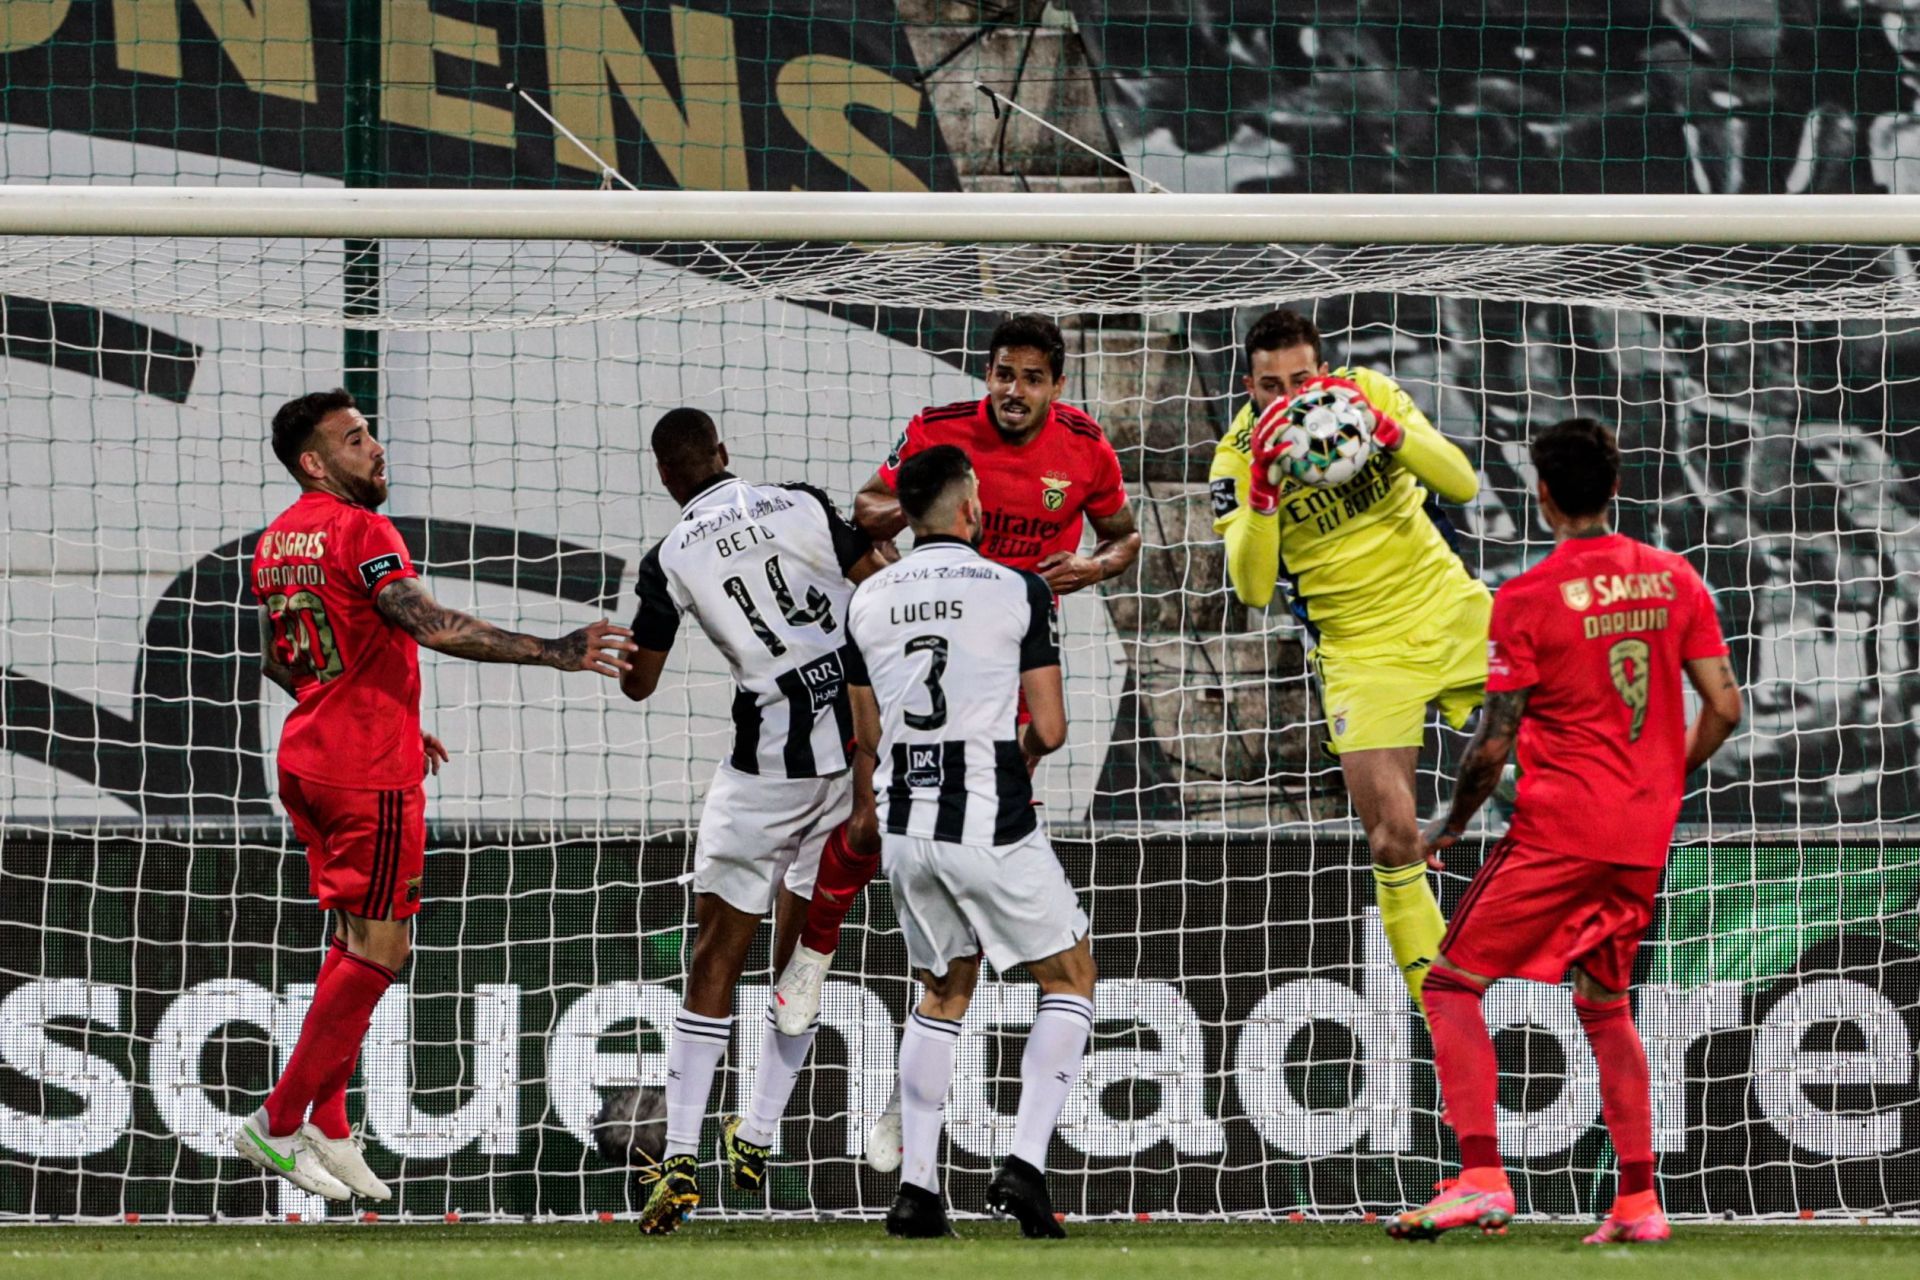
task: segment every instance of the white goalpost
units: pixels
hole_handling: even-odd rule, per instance
[[[536,633],[633,613],[634,568],[677,514],[643,450],[652,421],[680,403],[712,410],[740,471],[852,498],[916,409],[978,396],[985,335],[1005,311],[1046,312],[1069,334],[1069,399],[1099,418],[1120,455],[1146,547],[1135,571],[1065,603],[1070,744],[1036,779],[1052,833],[1089,907],[1103,977],[1087,1071],[1055,1141],[1056,1201],[1076,1215],[1355,1217],[1419,1198],[1452,1159],[1422,1028],[1381,939],[1365,863],[1291,620],[1235,601],[1208,508],[1207,464],[1242,396],[1240,340],[1261,311],[1288,306],[1316,319],[1331,359],[1388,372],[1479,468],[1481,496],[1449,515],[1469,568],[1496,586],[1552,545],[1531,509],[1530,433],[1574,413],[1612,424],[1624,451],[1623,528],[1690,557],[1715,591],[1751,715],[1690,792],[1635,1010],[1652,1065],[1662,1197],[1675,1215],[1920,1214],[1920,925],[1920,267],[1920,197],[924,195],[12,186],[0,192],[0,1220],[313,1216],[220,1152],[292,1046],[319,959],[320,922],[272,793],[272,752],[288,702],[259,681],[244,573],[254,537],[293,492],[265,445],[266,419],[288,397],[343,381],[371,406],[391,455],[392,513],[441,600]],[[411,972],[381,1006],[350,1103],[404,1217],[625,1214],[625,1175],[595,1150],[593,1120],[607,1092],[659,1081],[691,927],[684,880],[694,819],[730,727],[725,663],[687,634],[658,695],[640,708],[547,671],[424,661],[425,719],[456,755],[430,791],[426,907]],[[867,1123],[887,1101],[908,980],[889,901],[878,891],[850,919],[817,1050],[782,1129],[765,1205],[710,1196],[729,1215],[884,1212],[894,1185],[861,1162]],[[1605,1207],[1614,1177],[1592,1064],[1564,990],[1505,982],[1488,999],[1503,1063],[1502,1137],[1527,1213],[1567,1216]],[[1018,1059],[1006,1050],[1035,1012],[1031,985],[986,982],[967,1023],[949,1116],[954,1202],[972,1204],[1011,1138]],[[758,1049],[758,1018],[743,1017],[714,1110],[732,1110]],[[1436,726],[1419,775],[1429,805],[1462,740]],[[1449,908],[1479,859],[1466,852],[1441,884]]]

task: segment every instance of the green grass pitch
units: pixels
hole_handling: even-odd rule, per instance
[[[888,1240],[878,1223],[788,1224],[693,1224],[667,1240],[642,1239],[631,1225],[454,1226],[28,1227],[0,1229],[0,1273],[9,1279],[122,1280],[174,1277],[227,1280],[319,1275],[464,1280],[582,1280],[644,1276],[668,1280],[855,1280],[906,1275],[915,1280],[1123,1280],[1132,1276],[1179,1280],[1340,1280],[1349,1276],[1375,1280],[1581,1280],[1585,1277],[1682,1276],[1687,1280],[1748,1280],[1787,1275],[1805,1280],[1913,1276],[1920,1253],[1920,1227],[1681,1225],[1665,1247],[1588,1249],[1577,1243],[1589,1226],[1517,1224],[1505,1239],[1457,1233],[1431,1245],[1389,1241],[1376,1226],[1305,1224],[1080,1224],[1067,1242],[1025,1242],[1009,1224],[962,1222],[960,1240],[910,1243]]]

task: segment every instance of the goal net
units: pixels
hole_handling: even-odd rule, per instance
[[[1152,197],[914,200],[623,196],[123,191],[29,209],[0,198],[0,860],[0,1218],[253,1217],[325,1212],[221,1153],[292,1047],[319,962],[322,925],[274,799],[273,748],[290,701],[260,683],[245,570],[254,536],[295,494],[265,445],[265,420],[283,399],[345,378],[374,408],[391,461],[391,513],[441,601],[538,634],[631,615],[636,563],[677,517],[643,447],[653,420],[681,403],[714,411],[739,472],[852,497],[917,408],[979,396],[985,334],[1010,309],[1055,315],[1069,334],[1068,397],[1102,421],[1121,458],[1146,549],[1126,577],[1064,601],[1070,742],[1038,775],[1049,829],[1089,907],[1102,979],[1088,1064],[1051,1152],[1056,1200],[1074,1215],[1357,1216],[1419,1199],[1458,1157],[1439,1115],[1428,1041],[1380,936],[1365,857],[1286,612],[1244,609],[1227,584],[1205,483],[1215,443],[1242,402],[1240,338],[1258,313],[1285,305],[1315,317],[1332,360],[1390,372],[1479,469],[1481,496],[1451,515],[1469,568],[1495,586],[1546,553],[1525,447],[1537,428],[1576,413],[1612,424],[1625,452],[1620,527],[1689,557],[1713,587],[1751,710],[1731,743],[1692,784],[1635,1007],[1651,1063],[1662,1196],[1678,1215],[1910,1215],[1920,1210],[1919,946],[1920,436],[1904,411],[1920,373],[1920,288],[1903,234],[1812,215],[1771,243],[1723,243],[1752,207],[1688,200],[1689,233],[1564,205],[1462,203],[1456,224],[1394,221],[1415,204]],[[690,832],[730,728],[725,664],[689,627],[655,698],[634,706],[602,681],[425,657],[425,720],[454,756],[429,790],[430,846],[415,959],[377,1014],[350,1100],[401,1217],[626,1214],[627,1180],[595,1147],[594,1119],[609,1092],[659,1082],[690,939]],[[764,1203],[701,1181],[720,1214],[876,1213],[895,1187],[862,1164],[866,1126],[887,1101],[910,980],[885,888],[857,907],[826,993],[822,1036],[787,1114]],[[1565,989],[1512,982],[1488,998],[1503,1067],[1500,1130],[1525,1212],[1562,1216],[1606,1208],[1616,1176],[1591,1062]],[[969,1210],[1010,1143],[1031,984],[994,974],[969,1013],[948,1114],[950,1197]],[[743,1104],[768,977],[764,944],[752,960],[715,1116]],[[1419,770],[1422,811],[1435,804],[1463,740],[1435,725]],[[1450,910],[1480,858],[1470,841],[1440,880]]]

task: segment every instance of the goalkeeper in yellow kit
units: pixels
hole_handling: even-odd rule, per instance
[[[1286,478],[1276,489],[1253,459],[1273,452],[1273,423],[1256,439],[1256,424],[1268,406],[1327,374],[1318,330],[1306,316],[1278,310],[1257,321],[1246,338],[1249,400],[1217,448],[1209,476],[1215,531],[1225,536],[1228,574],[1241,601],[1265,609],[1283,578],[1288,606],[1308,632],[1322,704],[1352,802],[1368,838],[1382,922],[1394,955],[1416,1002],[1445,927],[1420,857],[1414,773],[1430,703],[1459,729],[1484,696],[1491,595],[1466,569],[1452,543],[1452,528],[1432,501],[1469,502],[1479,490],[1476,472],[1460,449],[1443,438],[1395,381],[1371,369],[1340,369],[1334,375],[1356,385],[1374,411],[1376,452],[1359,474],[1340,486],[1313,489]]]

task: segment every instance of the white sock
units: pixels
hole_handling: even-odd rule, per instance
[[[666,1156],[697,1153],[714,1076],[731,1040],[732,1017],[713,1018],[695,1014],[683,1008],[676,1014],[673,1036],[668,1055],[668,1078],[666,1086],[667,1128]]]
[[[903,1036],[899,1062],[903,1146],[902,1181],[939,1194],[939,1146],[945,1104],[952,1077],[954,1049],[962,1027],[959,1022],[929,1017],[916,1011],[910,1014]]]
[[[773,1008],[770,1003],[766,1013],[763,1041],[750,1103],[738,1133],[746,1142],[771,1147],[800,1072],[804,1066],[818,1030],[817,1020],[800,1036],[790,1037],[779,1034],[775,1025]]]
[[[1066,1099],[1079,1080],[1084,1053],[1093,1023],[1093,1003],[1074,995],[1044,995],[1041,1000],[1024,1049],[1021,1071],[1022,1085],[1012,1155],[1044,1172],[1049,1143]]]

